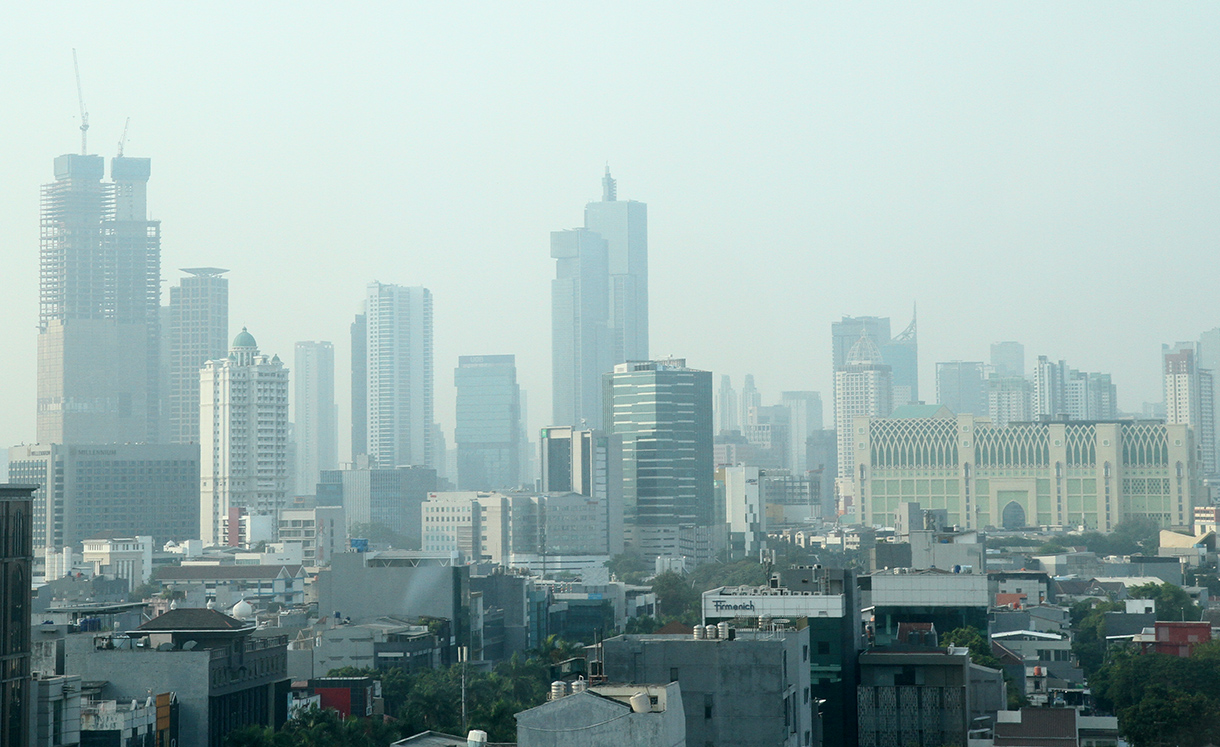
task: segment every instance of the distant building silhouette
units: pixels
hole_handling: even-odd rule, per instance
[[[459,490],[494,490],[520,487],[521,483],[521,442],[522,435],[519,388],[517,383],[515,355],[493,355],[489,356],[461,356],[454,372],[456,389],[456,423],[454,438],[457,450],[457,482]]]
[[[168,380],[166,396],[168,431],[164,436],[171,443],[200,443],[199,423],[200,405],[199,371],[207,361],[224,357],[228,347],[228,279],[221,276],[228,270],[217,268],[185,268],[181,271],[189,274],[171,288],[168,312],[168,328],[161,331],[168,337]]]
[[[370,466],[389,468],[408,465],[435,467],[444,463],[444,455],[434,448],[434,390],[432,293],[425,287],[410,287],[373,282],[368,285],[366,300],[366,345],[367,447]]]
[[[332,343],[325,341],[304,341],[296,343],[293,380],[294,400],[293,422],[296,447],[294,494],[304,496],[314,495],[320,471],[338,468],[337,439],[337,418],[334,391],[334,352]]]

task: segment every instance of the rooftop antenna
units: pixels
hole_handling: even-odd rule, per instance
[[[76,49],[73,47],[73,58],[81,117],[81,122],[80,126],[81,134],[81,155],[87,155],[87,130],[89,129],[88,116],[83,99],[83,92],[79,72]]]
[[[123,157],[125,144],[127,137],[128,129],[130,121],[130,117],[127,116],[121,137],[118,143],[118,148],[117,157]]]

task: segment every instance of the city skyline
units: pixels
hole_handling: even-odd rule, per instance
[[[905,23],[885,24],[866,41],[848,31],[879,20],[868,11],[807,10],[779,28],[775,14],[734,21],[745,51],[775,51],[774,59],[750,61],[750,86],[734,70],[741,57],[715,62],[708,80],[728,81],[720,104],[669,57],[653,51],[624,64],[628,75],[652,68],[676,86],[644,85],[638,106],[601,81],[581,98],[607,94],[620,109],[550,104],[533,86],[501,103],[520,152],[500,155],[498,137],[436,129],[461,111],[445,90],[460,90],[469,71],[440,62],[436,82],[414,82],[406,64],[437,50],[433,42],[414,52],[367,52],[327,73],[328,52],[311,61],[294,50],[281,66],[252,45],[224,63],[258,71],[256,88],[238,76],[183,64],[186,79],[230,81],[189,101],[163,77],[136,74],[192,45],[165,28],[145,47],[114,56],[100,40],[145,32],[165,17],[150,5],[124,22],[90,10],[54,24],[79,49],[85,94],[91,109],[90,151],[110,158],[126,115],[132,117],[127,153],[156,160],[151,217],[164,223],[163,268],[215,265],[232,269],[232,326],[255,325],[270,349],[288,350],[296,339],[336,339],[336,358],[347,361],[346,328],[369,279],[430,287],[437,296],[437,364],[452,367],[460,354],[516,354],[523,386],[540,405],[549,399],[548,351],[540,339],[546,320],[547,233],[556,226],[579,224],[579,201],[597,199],[604,162],[650,205],[650,353],[682,352],[695,366],[739,380],[750,371],[767,397],[784,390],[832,390],[821,326],[847,313],[904,319],[912,301],[920,303],[920,388],[930,390],[936,361],[983,360],[992,341],[1020,340],[1029,353],[1112,374],[1125,412],[1161,398],[1159,344],[1213,329],[1218,310],[1194,264],[1204,261],[1215,231],[1182,212],[1208,198],[1216,151],[1203,139],[1220,101],[1196,83],[1217,52],[1204,43],[1219,18],[1212,10],[1168,14],[1130,9],[1108,14],[1075,9],[892,10]],[[20,40],[0,55],[46,72],[14,83],[14,100],[30,117],[11,127],[24,146],[7,157],[0,225],[9,226],[14,271],[3,280],[0,314],[16,322],[33,319],[38,184],[49,181],[49,158],[79,149],[70,49]],[[356,63],[394,63],[343,96],[354,106],[386,85],[406,85],[426,115],[410,125],[415,139],[438,140],[437,154],[412,154],[379,130],[364,138],[308,100],[302,113],[331,140],[359,140],[333,152],[267,136],[288,128],[264,91],[306,70],[329,92]],[[1038,267],[1065,252],[1069,271],[1090,269],[1096,281],[1059,305],[1015,306],[1010,299],[1046,292],[1038,272],[1017,278],[1010,298],[990,298],[984,284],[941,293],[971,276],[938,270],[974,257]],[[766,284],[777,266],[812,256],[821,275],[867,270],[870,283],[800,295],[786,289],[743,304],[716,304],[744,283]],[[999,94],[977,90],[978,78],[963,69],[939,77],[954,57],[910,55],[966,34],[981,35],[990,51],[979,56],[984,71],[1022,92],[1022,116],[1013,121]],[[34,373],[28,365],[3,374],[11,399],[0,405],[0,431],[10,443],[33,442]],[[653,9],[647,24],[612,21],[607,38],[577,52],[586,61],[675,30],[676,17]],[[450,30],[453,44],[478,50],[507,19],[494,12],[463,32],[454,16],[438,9],[421,18],[420,33]],[[812,322],[806,345],[789,345],[751,333],[781,311]],[[462,311],[481,294],[501,294],[502,278],[512,278],[512,310],[474,325]],[[313,212],[294,225],[264,219],[320,189],[334,210]],[[497,242],[440,207],[449,202],[484,205]],[[515,59],[520,36],[497,42],[479,55],[507,56],[515,79],[549,58]],[[394,242],[368,231],[391,203],[411,206]],[[283,196],[272,195],[236,176],[244,168],[282,169]],[[740,154],[711,159],[707,147],[749,126],[760,133]],[[391,173],[410,169],[415,187],[366,170],[367,147],[387,148]],[[281,273],[301,251],[345,260],[323,273]],[[452,435],[454,391],[444,382],[437,387],[437,421]],[[866,59],[917,59],[897,81],[886,81]],[[986,173],[964,165],[999,141],[1010,151]],[[266,124],[245,115],[225,119],[220,92],[247,104]],[[22,7],[13,22],[50,29],[47,11]],[[586,65],[547,73],[544,84],[569,88]],[[686,52],[710,55],[712,40],[681,34],[675,39]],[[775,163],[768,139],[794,150],[772,179],[759,180]],[[588,133],[553,144],[559,124],[589,124]],[[16,349],[34,349],[32,326],[14,323]],[[665,132],[689,132],[695,120],[708,129],[687,146]],[[352,171],[325,184],[295,175],[315,171]],[[470,159],[449,159],[461,137],[475,137]],[[654,124],[642,121],[639,107],[656,105],[666,114]],[[246,31],[217,28],[211,38],[238,42]],[[547,407],[535,406],[528,431],[547,424]],[[689,90],[671,107],[658,98],[689,83]],[[269,295],[303,299],[275,309],[261,301]],[[915,116],[925,100],[944,110],[933,119]],[[339,377],[340,423],[347,423],[345,378]],[[456,276],[449,264],[480,267],[479,277]],[[819,74],[792,91],[792,70]],[[923,250],[939,259],[926,267],[908,260]],[[761,237],[756,226],[781,226],[781,237]],[[760,258],[722,272],[732,256]],[[197,159],[198,151],[230,152],[224,159]],[[843,69],[865,84],[846,91]],[[1153,294],[1152,303],[1123,304],[1136,294]],[[746,120],[725,115],[737,108],[758,112]],[[299,34],[322,22],[307,12]],[[1151,247],[1160,256],[1151,268],[1141,259]],[[723,24],[727,11],[716,11],[706,24]]]

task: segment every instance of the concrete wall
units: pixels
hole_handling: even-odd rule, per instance
[[[370,621],[383,616],[411,617],[431,616],[455,620],[458,612],[455,608],[454,576],[467,571],[462,567],[423,565],[416,567],[365,567],[366,553],[342,553],[333,557],[330,571],[321,571],[318,576],[319,615],[332,615],[337,611],[357,624]]]
[[[677,684],[666,687],[664,711],[651,713],[635,713],[626,705],[589,692],[571,695],[517,714],[518,727],[517,747],[568,747],[575,744],[588,747],[685,747],[688,743],[686,738],[683,703]]]

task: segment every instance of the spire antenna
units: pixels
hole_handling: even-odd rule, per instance
[[[73,60],[81,118],[80,131],[81,129],[81,155],[87,155],[87,132],[89,128],[88,115],[83,98],[83,90],[80,77],[76,49],[73,47]]]
[[[602,181],[603,187],[603,201],[609,202],[617,200],[616,180],[612,178],[607,161],[605,173]]]

